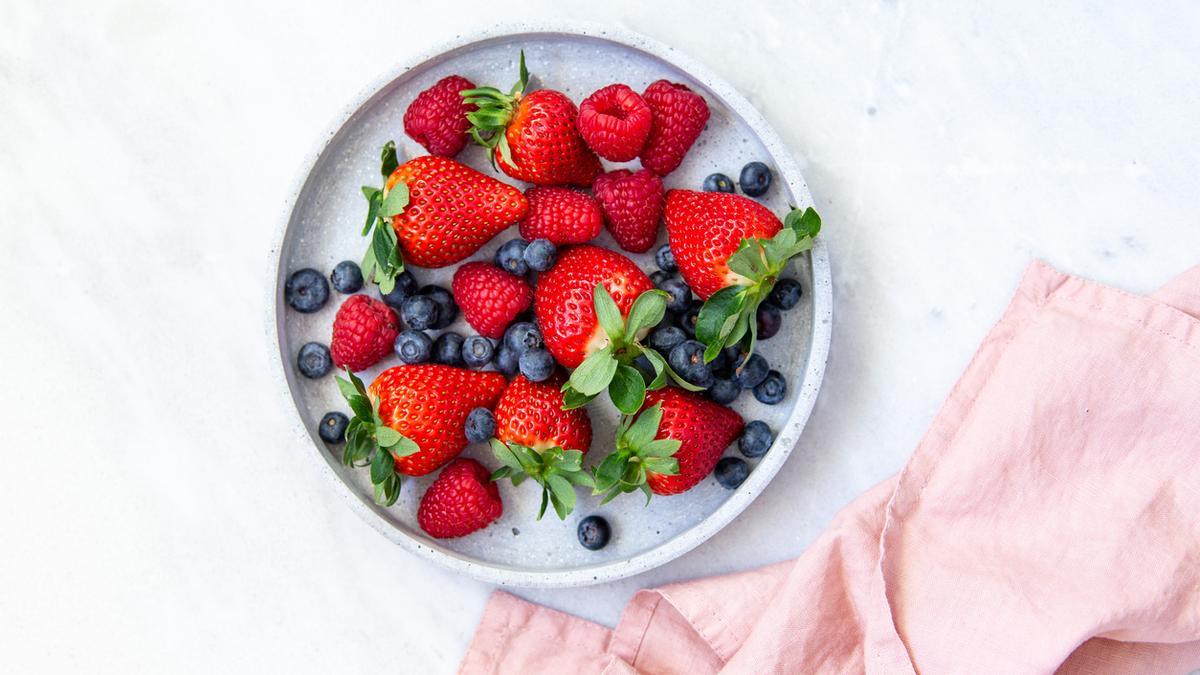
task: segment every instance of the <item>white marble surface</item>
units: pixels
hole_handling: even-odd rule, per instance
[[[386,542],[339,502],[289,429],[293,414],[274,399],[262,328],[264,263],[290,187],[319,135],[366,83],[447,37],[491,23],[490,4],[468,0],[452,16],[405,2],[308,7],[300,3],[0,2],[0,337],[7,377],[0,393],[7,461],[0,477],[0,658],[10,672],[213,672],[453,671],[490,589],[420,561]],[[899,468],[985,331],[999,315],[1030,257],[1140,293],[1200,260],[1200,12],[1188,3],[1006,4],[1004,12],[982,12],[959,3],[668,3],[540,1],[525,4],[525,17],[563,16],[618,23],[698,56],[758,104],[799,158],[826,222],[835,273],[835,335],[826,383],[806,436],[773,485],[739,520],[696,551],[652,573],[600,588],[525,593],[526,597],[610,624],[638,587],[756,566],[798,555],[851,497]]]

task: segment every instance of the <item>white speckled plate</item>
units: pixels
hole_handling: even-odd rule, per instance
[[[783,331],[760,345],[761,353],[790,380],[787,400],[776,406],[762,406],[747,392],[732,406],[748,420],[764,419],[777,434],[775,444],[737,491],[722,489],[711,477],[684,495],[655,498],[647,508],[640,494],[626,495],[605,506],[586,495],[564,523],[551,514],[539,522],[534,520],[540,499],[536,484],[502,485],[503,518],[486,529],[458,540],[432,541],[417,527],[415,515],[419,499],[435,476],[407,479],[399,501],[391,509],[375,506],[366,470],[348,470],[314,433],[318,421],[327,410],[346,410],[331,376],[314,382],[297,375],[294,362],[300,345],[312,340],[328,344],[332,319],[342,299],[336,292],[323,310],[307,316],[288,310],[281,291],[288,272],[308,266],[328,273],[339,260],[360,258],[366,242],[358,235],[366,210],[359,186],[379,184],[378,150],[387,140],[396,139],[402,161],[424,152],[402,133],[401,115],[417,93],[445,75],[459,73],[478,83],[508,87],[516,77],[518,51],[524,48],[535,85],[563,90],[577,102],[605,84],[622,81],[639,91],[659,77],[685,83],[709,100],[711,121],[681,167],[665,179],[667,187],[698,187],[705,176],[717,170],[735,177],[746,162],[760,159],[775,169],[776,181],[763,201],[781,216],[790,204],[805,206],[813,203],[800,173],[775,133],[742,96],[699,64],[668,47],[633,34],[606,28],[554,25],[499,30],[461,40],[378,83],[348,111],[348,118],[325,138],[297,192],[276,248],[270,332],[277,336],[283,374],[280,390],[293,401],[317,458],[352,507],[389,539],[413,552],[474,577],[499,584],[535,587],[581,586],[628,576],[656,567],[697,546],[735,518],[764,489],[790,453],[811,412],[822,378],[831,331],[830,271],[826,248],[820,241],[809,255],[793,263],[791,273],[803,282],[804,300],[786,315]],[[613,525],[614,536],[607,548],[593,553],[580,547],[574,534],[579,517],[599,512]],[[595,432],[590,461],[598,461],[611,447],[616,416],[603,396],[590,409]],[[420,283],[448,284],[454,268],[439,270],[413,269]],[[457,158],[491,174],[481,148],[470,147]],[[515,227],[484,247],[474,258],[490,259],[498,244],[517,235]],[[464,452],[492,468],[498,465],[482,443]],[[393,357],[362,375],[366,381],[397,362]],[[652,254],[633,257],[648,271],[654,269]],[[606,232],[597,243],[616,248]],[[451,330],[473,333],[462,321]]]

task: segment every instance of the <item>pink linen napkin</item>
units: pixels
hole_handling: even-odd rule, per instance
[[[1058,273],[1042,263],[1032,264],[1006,314],[990,332],[902,473],[865,493],[841,512],[823,535],[797,560],[736,574],[638,592],[613,630],[497,592],[490,601],[459,672],[476,673],[883,673],[1184,673],[1200,665],[1200,266],[1179,277],[1148,299]]]

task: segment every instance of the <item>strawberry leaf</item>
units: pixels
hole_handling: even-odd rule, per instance
[[[383,482],[391,476],[394,471],[394,460],[390,453],[382,448],[376,451],[370,465],[370,475],[372,483],[378,484]]]
[[[609,345],[589,356],[571,375],[569,381],[570,386],[581,395],[593,397],[605,389],[612,380],[619,364],[612,354],[612,346]]]
[[[652,289],[644,292],[637,297],[631,307],[625,325],[625,334],[629,336],[636,336],[640,330],[651,328],[661,322],[665,314],[668,296],[666,292],[658,289]]]
[[[573,485],[594,486],[594,481],[582,468],[582,451],[553,447],[539,452],[529,447],[515,443],[508,444],[493,438],[490,443],[493,453],[504,465],[492,474],[492,480],[509,478],[516,487],[528,477],[542,486],[542,506],[539,511],[538,520],[543,516],[547,505],[552,505],[562,519],[574,509],[576,498]]]
[[[608,393],[614,405],[624,414],[635,414],[645,400],[645,382],[640,372],[631,366],[621,364],[617,366],[613,377],[608,387]]]
[[[793,209],[785,216],[784,223],[785,226],[795,231],[798,237],[803,238],[803,237],[814,238],[818,235],[821,229],[822,223],[820,216],[813,208],[809,207],[802,212],[798,209]]]
[[[564,410],[570,410],[580,408],[586,405],[594,399],[595,395],[588,396],[575,391],[569,382],[563,386],[562,390],[564,401],[562,408]]]
[[[598,322],[613,343],[620,342],[624,336],[624,320],[615,302],[602,283],[597,283],[593,290],[593,303]]]
[[[402,182],[397,182],[383,200],[381,208],[381,215],[387,218],[390,218],[401,214],[409,203],[409,190],[407,185]]]
[[[399,164],[395,142],[390,140],[381,148],[381,174],[385,180],[396,170]]]

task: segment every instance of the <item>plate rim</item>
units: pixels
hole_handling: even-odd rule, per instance
[[[523,35],[556,35],[604,40],[657,57],[679,69],[717,94],[730,109],[744,120],[776,161],[778,172],[802,206],[814,205],[811,193],[790,151],[762,114],[728,82],[690,56],[666,44],[624,28],[574,20],[543,21],[499,24],[491,28],[463,33],[423,51],[406,65],[384,69],[360,90],[323,131],[296,171],[273,241],[268,275],[264,333],[276,368],[275,389],[294,414],[291,432],[299,439],[305,439],[318,454],[317,470],[328,478],[353,511],[387,539],[418,556],[478,580],[503,586],[530,588],[564,588],[594,585],[633,576],[657,568],[692,550],[724,528],[759,496],[790,456],[810,418],[823,381],[832,334],[832,275],[826,239],[818,236],[810,252],[812,317],[811,344],[799,394],[769,452],[761,459],[744,483],[709,515],[690,528],[648,550],[620,560],[561,570],[526,570],[467,558],[454,552],[423,543],[386,520],[336,473],[324,456],[328,451],[304,422],[288,368],[283,340],[286,309],[281,290],[286,276],[284,246],[296,207],[317,162],[346,125],[389,85],[409,71],[445,54],[481,42]]]

